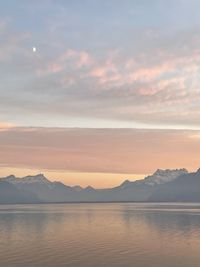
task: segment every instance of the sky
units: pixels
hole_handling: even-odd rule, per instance
[[[200,151],[200,32],[199,1],[173,0],[145,0],[109,0],[105,1],[89,0],[80,1],[48,0],[19,0],[0,1],[0,172],[0,176],[8,175],[12,173],[21,176],[42,172],[53,180],[60,180],[69,185],[80,184],[84,186],[90,184],[96,187],[114,186],[126,179],[138,179],[153,172],[158,168],[186,168],[193,171],[199,167]]]

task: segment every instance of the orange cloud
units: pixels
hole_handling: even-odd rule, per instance
[[[42,128],[15,128],[0,132],[0,156],[2,165],[19,167],[30,168],[84,172],[127,173],[141,174],[153,172],[157,168],[174,168],[185,167],[189,169],[198,169],[200,160],[200,145],[199,138],[191,138],[191,136],[199,136],[199,131],[154,130],[114,129],[76,129],[70,128],[66,129]]]

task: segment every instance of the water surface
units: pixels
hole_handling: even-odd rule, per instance
[[[108,267],[180,267],[200,267],[200,204],[146,204],[118,203],[116,204],[65,204],[33,205],[0,205],[0,267],[45,267],[99,267],[103,266]]]

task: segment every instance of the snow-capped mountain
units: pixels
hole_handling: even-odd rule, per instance
[[[200,202],[200,169],[196,171],[198,172],[189,173],[181,175],[175,179],[167,183],[161,184],[157,186],[157,188],[150,197],[149,200],[154,202],[156,201],[163,202]]]
[[[8,176],[4,178],[1,179],[3,180],[13,184],[32,184],[36,183],[45,184],[51,184],[51,182],[42,174],[38,174],[34,176],[26,176],[22,178],[18,178],[13,175]]]
[[[178,169],[172,170],[168,169],[164,170],[159,169],[152,175],[148,176],[143,180],[146,184],[153,185],[163,184],[174,180],[181,175],[189,173],[188,172],[187,170],[183,168],[184,169]]]
[[[186,174],[189,172],[185,169],[183,168],[181,169],[176,169],[172,170],[168,169],[163,170],[161,169],[157,169],[153,174],[148,176],[141,180],[131,181],[127,179],[118,187],[122,188],[126,188],[137,185],[141,185],[143,184],[153,186],[166,183],[172,181],[181,175]]]
[[[72,187],[67,186],[60,182],[52,182],[46,178],[43,174],[38,174],[36,175],[30,176],[26,176],[22,178],[18,178],[13,175],[11,175],[1,179],[1,181],[7,182],[10,184],[14,185],[18,189],[32,193],[37,196],[40,201],[43,202],[52,202],[67,201],[69,196],[75,192],[75,189],[71,188]]]

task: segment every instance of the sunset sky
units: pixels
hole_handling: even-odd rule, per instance
[[[150,1],[146,0],[110,0],[106,1],[88,0],[71,1],[57,0],[30,1],[26,0],[9,0],[0,2],[0,173],[0,177],[12,174],[19,176],[41,172],[53,180],[60,180],[69,185],[79,184],[83,186],[108,187],[117,185],[125,179],[135,180],[153,172],[158,168],[186,168],[191,171],[200,168],[200,1],[196,0],[156,0]]]

